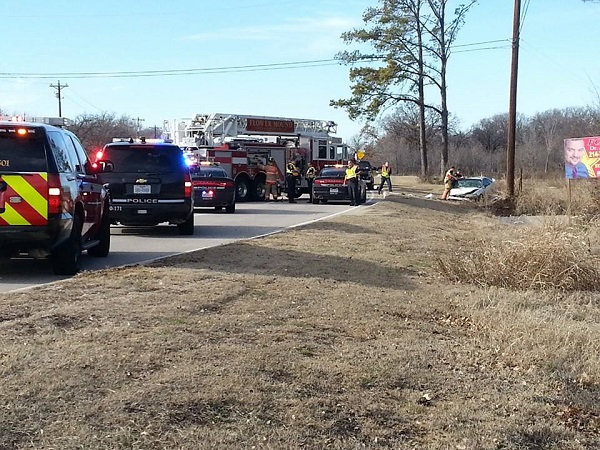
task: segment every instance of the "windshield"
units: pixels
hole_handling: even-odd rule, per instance
[[[195,166],[190,166],[190,171],[193,179],[200,178],[227,178],[228,176],[224,169],[217,167],[209,167]]]
[[[158,146],[140,145],[122,146],[105,147],[103,159],[111,161],[114,165],[113,173],[143,172],[152,173],[179,173],[188,171],[181,150],[176,146]]]
[[[482,187],[482,181],[478,179],[458,179],[456,183],[456,187],[463,188],[478,188]]]
[[[319,177],[337,178],[341,178],[345,177],[345,169],[335,168],[324,168],[320,173]]]
[[[28,127],[0,126],[0,158],[1,166],[0,171],[5,172],[47,172],[47,167],[44,136],[42,130]],[[18,134],[14,131],[18,128],[26,129],[30,131],[23,135]]]
[[[358,163],[360,169],[367,170],[371,170],[371,166],[370,162],[366,161],[362,161]]]

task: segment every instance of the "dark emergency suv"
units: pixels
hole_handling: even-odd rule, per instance
[[[67,130],[43,123],[0,121],[0,255],[5,258],[26,254],[35,258],[49,258],[54,272],[60,275],[72,275],[78,272],[81,252],[86,249],[90,256],[106,257],[110,247],[110,223],[108,213],[108,196],[97,174],[101,166],[93,166],[77,137]]]
[[[366,185],[366,189],[370,190],[374,190],[374,173],[375,169],[369,161],[364,161],[360,160],[358,164],[360,171],[360,178],[365,181]]]
[[[189,169],[181,149],[176,145],[148,139],[135,140],[131,139],[108,143],[96,156],[97,162],[113,167],[111,172],[102,174],[102,179],[109,191],[110,205],[110,218],[112,223],[127,226],[152,226],[166,222],[177,225],[179,235],[194,235],[193,190]]]
[[[349,201],[350,197],[348,191],[348,187],[344,182],[346,171],[346,166],[340,165],[334,166],[325,166],[319,173],[313,183],[313,203],[317,204],[320,202],[325,203],[329,201]],[[366,182],[359,177],[359,197],[360,203],[365,203],[367,199],[366,186]]]
[[[225,170],[217,164],[205,161],[203,161],[190,166],[190,169],[194,192],[194,208],[210,207],[219,210],[225,209],[226,213],[235,213],[235,183],[233,179],[229,177]]]

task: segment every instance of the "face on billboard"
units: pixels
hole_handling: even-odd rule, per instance
[[[585,152],[584,141],[579,139],[580,140],[571,140],[567,141],[565,148],[565,160],[569,165],[575,166],[582,161]]]

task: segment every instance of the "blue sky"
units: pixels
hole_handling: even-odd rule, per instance
[[[59,103],[50,84],[69,84],[63,91],[62,112],[67,117],[106,111],[144,119],[143,126],[160,126],[163,120],[190,117],[195,114],[215,112],[330,120],[338,122],[338,134],[347,140],[360,131],[361,123],[351,122],[343,110],[331,108],[328,100],[349,97],[348,67],[327,63],[305,63],[303,68],[281,64],[332,59],[337,51],[348,49],[339,38],[342,32],[361,25],[362,11],[377,3],[369,0],[223,0],[217,3],[200,0],[157,1],[24,0],[0,3],[0,16],[3,20],[3,42],[0,63],[0,108],[9,113],[25,113],[31,116],[57,116]],[[524,12],[519,66],[518,111],[528,115],[549,109],[596,104],[594,85],[600,89],[598,46],[600,39],[595,25],[600,19],[600,3],[585,3],[580,0],[522,0]],[[508,111],[513,4],[512,0],[482,0],[471,9],[457,40],[448,70],[449,107],[464,129],[483,118]],[[140,72],[217,68],[210,73],[132,77],[90,77],[89,73]],[[43,80],[18,74],[47,75]],[[83,78],[69,76],[65,73],[89,74]],[[270,70],[256,70],[258,65],[266,65]],[[451,2],[449,11],[461,1]]]

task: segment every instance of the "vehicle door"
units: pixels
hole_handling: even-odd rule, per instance
[[[48,130],[47,133],[51,148],[61,173],[61,184],[63,188],[63,193],[67,196],[67,201],[62,204],[67,209],[65,213],[70,214],[73,218],[76,205],[82,204],[84,214],[82,228],[82,236],[87,235],[94,222],[95,215],[93,210],[95,206],[91,200],[93,192],[93,185],[78,173],[77,168],[79,161],[73,143],[63,131]]]
[[[75,151],[77,158],[77,163],[75,168],[79,182],[80,190],[86,211],[86,216],[89,220],[91,233],[96,234],[100,227],[103,209],[103,203],[106,193],[104,188],[97,174],[93,172],[91,164],[85,151],[81,143],[77,137],[71,133],[67,132],[65,137],[67,142],[67,146],[72,145]]]

